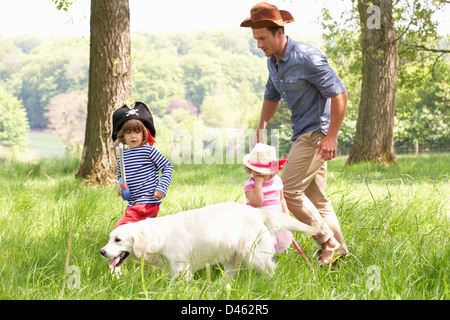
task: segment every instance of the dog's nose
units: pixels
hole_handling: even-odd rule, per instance
[[[101,253],[102,256],[105,256],[106,252],[106,250],[105,249],[101,249],[100,253]]]

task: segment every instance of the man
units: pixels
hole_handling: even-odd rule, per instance
[[[314,237],[316,241],[323,248],[319,252],[319,265],[328,264],[347,251],[338,220],[331,204],[325,195],[327,168],[327,162],[336,157],[337,147],[337,135],[345,116],[347,101],[347,92],[345,86],[330,67],[324,54],[314,46],[288,38],[284,33],[284,24],[295,21],[291,14],[265,2],[260,2],[251,9],[251,16],[241,23],[241,27],[250,27],[258,45],[268,58],[267,63],[269,73],[260,118],[254,143],[263,142],[264,137],[262,133],[277,110],[281,99],[285,100],[292,114],[291,116],[293,132],[291,150],[288,157],[288,161],[281,176],[284,186],[284,195],[289,209],[300,221],[321,229],[321,234]]]

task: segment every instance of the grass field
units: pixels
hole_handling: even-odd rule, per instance
[[[171,283],[169,274],[128,260],[122,268],[122,276],[118,279],[110,275],[107,260],[101,257],[99,251],[107,242],[109,233],[117,221],[122,217],[126,204],[117,194],[115,188],[93,188],[74,178],[80,160],[73,158],[46,159],[29,164],[0,158],[0,299],[150,299],[157,300],[184,299],[230,299],[234,300],[263,299],[291,300],[304,299],[439,299],[449,300],[450,251],[449,244],[449,154],[428,154],[417,156],[398,156],[400,167],[368,164],[346,167],[344,156],[330,162],[327,192],[337,212],[351,254],[335,267],[318,268],[315,256],[318,247],[311,238],[299,234],[295,235],[297,241],[315,267],[312,271],[293,247],[276,258],[278,266],[274,277],[269,279],[242,265],[234,280],[222,281],[222,267],[216,266],[196,272],[193,281],[186,284],[181,281]],[[241,165],[185,165],[175,167],[172,185],[161,207],[160,216],[224,201],[244,202],[243,185],[247,178]]]
[[[36,130],[28,132],[28,136],[29,144],[27,149],[30,156],[34,159],[39,159],[46,158],[44,159],[52,158],[64,155],[64,145],[60,137],[54,134],[48,132],[42,131],[37,131]]]

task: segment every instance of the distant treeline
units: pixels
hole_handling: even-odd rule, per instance
[[[189,101],[196,109],[197,114],[201,113],[202,104],[211,96],[228,95],[238,92],[244,87],[255,96],[259,98],[264,88],[266,79],[265,60],[259,52],[249,33],[238,30],[222,32],[199,32],[164,34],[136,33],[132,37],[132,53],[133,99],[144,101],[149,104],[156,115],[163,117],[173,100]],[[48,124],[45,114],[45,107],[51,98],[62,93],[86,91],[88,83],[89,57],[89,39],[78,39],[63,37],[54,37],[48,38],[32,36],[21,36],[12,38],[0,38],[0,84],[21,101],[27,112],[30,128],[46,128]]]
[[[144,101],[149,105],[156,117],[161,119],[160,126],[164,126],[161,131],[169,132],[182,126],[192,127],[193,121],[201,121],[205,126],[227,128],[246,127],[255,128],[267,78],[266,58],[258,48],[249,30],[237,30],[167,33],[132,33],[132,77],[133,85],[132,100]],[[89,61],[89,38],[77,39],[67,37],[23,36],[0,39],[0,89],[16,97],[25,108],[30,128],[55,128],[55,122],[61,122],[60,114],[73,112],[76,116],[71,121],[83,122],[85,115],[70,103],[76,95],[83,106],[83,97],[87,97]],[[421,144],[432,142],[439,146],[449,146],[449,111],[450,91],[447,58],[438,64],[434,66],[435,79],[430,79],[426,86],[415,87],[411,84],[399,87],[397,94],[395,136],[396,145],[414,145],[416,138]],[[339,136],[341,148],[351,148],[357,118],[360,87],[360,71],[344,72],[341,64],[345,60],[329,61],[346,84],[349,94],[349,102],[347,116]],[[281,130],[280,145],[288,145],[291,127],[289,113],[280,109],[272,124]],[[297,36],[291,36],[296,40],[306,41],[319,46],[325,53],[331,44],[320,39],[307,39]],[[84,123],[72,124],[65,126],[83,127]]]

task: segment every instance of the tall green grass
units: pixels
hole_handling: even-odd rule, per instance
[[[170,282],[170,276],[162,271],[148,267],[141,268],[140,264],[130,260],[123,265],[121,277],[117,279],[110,274],[107,260],[101,257],[99,251],[107,242],[110,231],[123,214],[126,204],[118,195],[114,187],[92,188],[74,177],[80,163],[78,159],[66,158],[24,163],[0,159],[0,299],[260,299],[449,299],[449,209],[448,154],[431,154],[417,156],[399,156],[399,167],[365,164],[346,167],[344,157],[330,161],[327,193],[337,212],[351,254],[335,266],[318,268],[315,256],[318,247],[311,238],[300,234],[295,235],[297,241],[315,267],[312,271],[293,247],[278,256],[276,274],[270,279],[242,265],[234,280],[222,281],[223,271],[220,265],[197,271],[191,283]],[[242,189],[247,177],[240,165],[186,165],[175,167],[173,180],[167,197],[163,200],[160,216],[224,201],[245,202]]]

